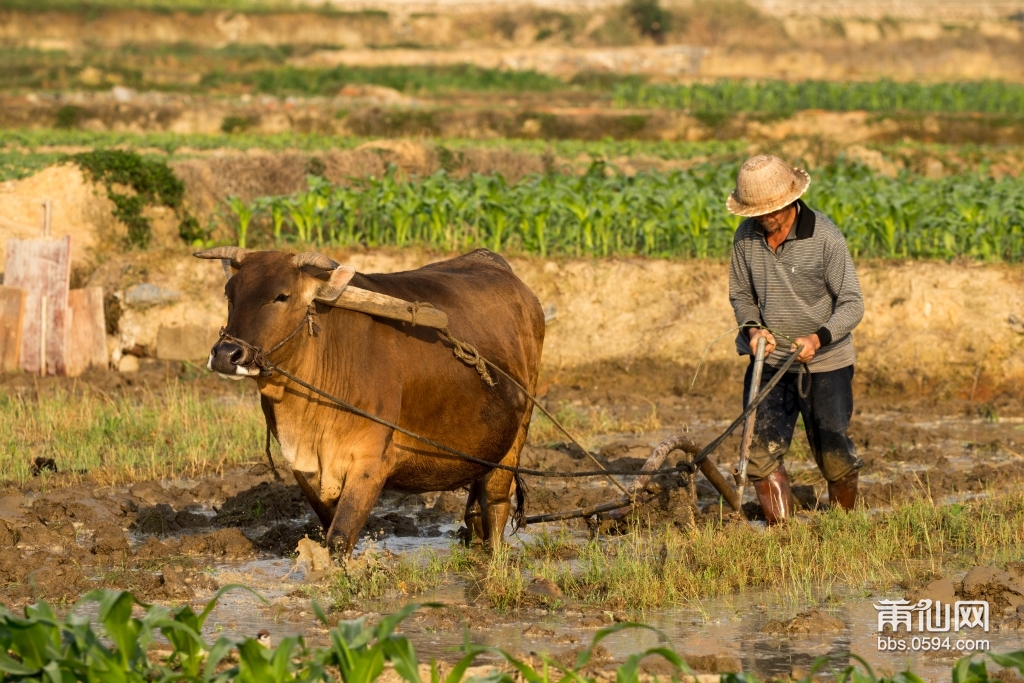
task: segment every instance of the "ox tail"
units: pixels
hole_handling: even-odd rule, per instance
[[[517,531],[522,527],[526,509],[527,495],[527,488],[525,483],[519,473],[515,473],[514,478],[516,505],[515,511],[512,516],[513,527],[513,531]]]

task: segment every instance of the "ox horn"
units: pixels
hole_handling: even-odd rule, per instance
[[[251,253],[251,250],[233,246],[224,246],[193,253],[195,257],[203,259],[220,259],[227,278],[231,278],[231,268],[239,268],[242,262],[247,255]]]
[[[308,265],[325,270],[334,270],[339,267],[339,264],[328,257],[318,252],[301,252],[292,257],[293,263],[296,268],[301,268]]]
[[[328,272],[315,275],[308,273],[321,281],[314,296],[314,300],[329,303],[336,301],[345,289],[355,273],[355,269],[351,266],[342,266],[326,256],[317,252],[303,252],[293,256],[293,265],[300,269],[307,265]]]

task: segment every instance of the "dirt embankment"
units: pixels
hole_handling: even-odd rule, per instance
[[[354,12],[150,12],[138,10],[98,9],[87,12],[39,12],[11,10],[0,13],[0,44],[75,53],[90,46],[157,45],[188,44],[207,49],[234,45],[321,46],[345,50],[321,55],[318,61],[356,65],[468,63],[490,68],[531,69],[565,78],[581,72],[639,73],[659,78],[828,78],[968,79],[991,78],[1019,80],[1024,71],[1019,44],[1023,36],[1019,23],[1008,18],[1008,14],[902,18],[889,12],[885,17],[818,17],[813,11],[779,12],[777,17],[742,3],[680,3],[670,8],[675,18],[668,30],[645,31],[617,5],[511,10],[495,4],[475,5],[465,12],[455,5],[419,12],[405,5],[378,10],[369,2],[365,10]],[[177,80],[172,59],[149,74],[153,80]],[[296,65],[310,65],[298,58]],[[417,48],[411,57],[407,47]]]
[[[372,137],[438,137],[484,139],[600,140],[606,138],[647,140],[688,141],[744,139],[756,142],[798,138],[815,138],[847,145],[868,142],[912,141],[950,143],[1019,144],[1024,141],[1024,124],[1001,116],[949,115],[880,115],[863,112],[803,111],[789,118],[764,121],[756,116],[696,117],[672,110],[612,108],[603,97],[574,94],[519,93],[512,99],[490,95],[454,96],[408,96],[383,86],[350,87],[337,96],[312,98],[260,96],[226,97],[137,92],[124,88],[103,92],[67,92],[60,94],[0,95],[0,128],[53,128],[70,110],[76,128],[91,131],[171,132],[181,134],[214,134],[237,129],[259,134],[310,133]]]
[[[858,268],[866,303],[866,317],[855,333],[859,379],[880,393],[955,397],[984,402],[1007,390],[1016,396],[1024,378],[1024,335],[1018,321],[1024,317],[1024,270],[1020,266],[915,262],[861,263]],[[735,324],[728,300],[727,267],[725,263],[621,258],[603,260],[514,258],[511,264],[555,317],[548,327],[543,363],[553,373],[608,363],[628,370],[631,364],[652,361],[693,368],[707,344]],[[120,319],[118,336],[110,341],[116,358],[123,350],[139,346],[160,357],[174,358],[160,350],[160,339],[171,327],[193,325],[197,336],[211,337],[223,322],[222,272],[214,265],[191,258],[179,251],[111,258],[88,279],[113,293],[143,281],[180,294],[172,301],[141,307],[126,305]],[[388,272],[413,268],[442,257],[413,250],[345,253],[327,250],[335,259],[365,272]],[[708,352],[707,363],[737,363],[730,334]]]
[[[169,164],[185,186],[185,207],[204,226],[213,226],[213,239],[232,239],[225,199],[233,195],[247,202],[262,197],[306,191],[310,172],[321,175],[333,183],[345,185],[358,178],[382,177],[392,165],[405,177],[429,175],[441,170],[460,178],[473,173],[499,173],[512,184],[526,175],[552,171],[567,174],[583,173],[594,161],[588,153],[569,157],[504,148],[446,147],[443,141],[433,144],[404,139],[367,142],[354,149],[310,152],[272,152],[257,149],[197,151],[179,150]],[[981,164],[992,176],[1019,175],[1024,169],[1024,153],[1014,147],[988,151],[982,156],[971,150],[924,148],[911,144],[884,146],[885,152],[852,141],[862,140],[864,114],[804,114],[797,117],[808,125],[804,128],[780,121],[774,129],[764,124],[750,124],[759,131],[742,153],[776,153],[808,169],[833,162],[841,156],[864,163],[877,173],[893,176],[905,169],[930,177],[978,170]],[[25,179],[0,182],[0,263],[4,257],[7,237],[26,238],[40,234],[43,200],[53,201],[53,224],[63,234],[72,234],[73,259],[79,272],[87,275],[93,266],[122,249],[127,231],[113,216],[114,207],[102,186],[88,181],[74,164],[54,165]],[[646,171],[669,172],[716,160],[705,156],[670,160],[642,153],[608,158],[609,165],[626,176]],[[180,247],[178,215],[162,207],[149,207],[144,212],[151,222],[155,247]],[[35,151],[78,152],[86,148],[46,148]],[[885,127],[884,121],[863,128]],[[163,154],[161,150],[149,149],[147,154]],[[721,160],[732,160],[728,153]]]

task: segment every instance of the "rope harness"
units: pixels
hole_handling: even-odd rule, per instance
[[[616,470],[603,468],[599,470],[572,472],[551,472],[504,465],[478,458],[411,431],[357,407],[303,380],[273,363],[268,357],[283,347],[305,328],[310,336],[319,335],[320,327],[316,322],[317,313],[314,303],[310,303],[302,320],[290,334],[266,351],[226,332],[226,328],[221,329],[218,342],[234,343],[243,350],[243,362],[235,364],[242,367],[258,367],[260,377],[269,377],[276,373],[315,394],[356,415],[396,431],[458,459],[487,467],[523,475],[550,478],[580,478],[607,475],[631,500],[634,496],[610,475],[626,476],[671,474],[684,472],[691,474],[731,435],[768,395],[795,362],[800,349],[792,353],[765,386],[723,433],[707,445],[690,461],[682,461],[675,467],[650,470]],[[598,462],[525,387],[494,363],[482,357],[474,346],[455,338],[446,327],[437,332],[453,346],[453,353],[459,360],[476,369],[485,383],[492,387],[497,385],[487,368],[492,369],[510,382],[586,455]],[[271,455],[271,430],[267,423],[266,456],[276,480],[282,480]],[[407,310],[412,314],[414,326],[416,311],[422,307],[432,307],[429,303],[414,302]],[[601,506],[590,514],[623,506],[615,502],[611,507]]]

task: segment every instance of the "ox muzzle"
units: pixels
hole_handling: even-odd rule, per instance
[[[238,380],[247,377],[259,376],[262,372],[254,364],[256,353],[250,348],[246,348],[242,345],[230,340],[221,340],[213,346],[208,361],[207,368],[227,378]]]

